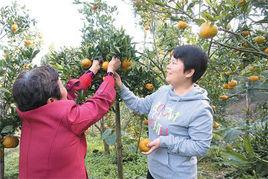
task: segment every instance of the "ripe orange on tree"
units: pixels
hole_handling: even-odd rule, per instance
[[[154,85],[151,83],[146,83],[145,85],[145,89],[149,90],[147,91],[152,91],[154,89]]]
[[[82,68],[87,69],[92,65],[92,60],[89,60],[88,58],[84,58],[86,59],[81,60],[81,63],[80,61]]]
[[[108,63],[108,61],[104,61],[102,64],[102,69],[106,71],[108,68],[109,61]]]
[[[228,83],[224,83],[226,84],[223,84],[223,89],[229,89],[229,87]]]
[[[258,44],[264,43],[266,40],[264,36],[258,36],[254,38],[254,41]]]
[[[213,122],[213,127],[214,129],[218,129],[220,126],[220,124],[218,122],[214,121]]]
[[[241,34],[242,36],[246,36],[250,35],[250,31],[246,30],[242,31]]]
[[[221,100],[225,100],[229,99],[229,96],[225,95],[223,95],[219,97]]]
[[[246,0],[239,0],[239,2],[238,2],[240,6],[244,6],[246,4]]]
[[[218,30],[217,26],[212,24],[211,22],[203,22],[205,23],[201,24],[199,34],[200,37],[206,39],[211,38],[217,35],[218,31]]]
[[[130,68],[132,64],[131,60],[128,59],[124,59],[122,62],[121,66],[124,71],[126,71]]]
[[[264,52],[268,54],[268,47],[264,49]]]
[[[28,39],[24,40],[24,45],[25,47],[29,47],[33,45],[33,41]]]
[[[95,11],[98,9],[98,5],[96,4],[95,3],[92,7],[92,10]]]
[[[150,142],[150,140],[148,139],[141,139],[139,143],[139,148],[141,152],[147,152],[151,149],[147,146]]]
[[[4,147],[5,148],[14,148],[18,146],[19,142],[19,141],[18,137],[9,135],[5,136],[4,136],[2,140],[2,144]]]
[[[18,28],[18,27],[17,23],[13,23],[11,27],[11,31],[14,33],[17,32]]]
[[[255,75],[253,75],[247,78],[249,79],[247,80],[252,81],[256,81],[260,80],[260,77]]]
[[[183,21],[178,21],[177,26],[178,28],[183,30],[184,29],[188,27],[188,26],[187,22]]]
[[[144,125],[148,125],[148,120],[146,118],[143,122]]]
[[[234,88],[237,84],[238,82],[236,80],[232,80],[228,82],[228,86],[229,88],[230,89]]]
[[[146,31],[150,30],[150,26],[147,25],[144,27],[144,31]]]

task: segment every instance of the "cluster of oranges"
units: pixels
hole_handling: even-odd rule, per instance
[[[212,38],[217,35],[218,31],[218,29],[216,25],[210,22],[203,22],[205,23],[201,24],[199,34],[200,37],[205,39]],[[187,28],[188,27],[189,27],[188,23],[182,20],[178,21],[176,25],[179,29],[183,30]]]
[[[231,89],[235,88],[238,82],[236,80],[232,80],[227,83],[223,84],[223,88],[226,89]]]
[[[223,84],[223,88],[226,89],[232,89],[236,87],[238,83],[236,80],[232,80],[227,83]],[[260,80],[260,76],[254,75],[250,76],[249,75],[248,80],[251,82],[255,82]],[[230,98],[230,96],[226,95],[221,95],[219,98],[224,101]]]
[[[121,67],[123,71],[127,71],[131,68],[132,64],[132,61],[129,59],[124,59],[121,64]],[[88,59],[89,58],[84,58],[80,63],[83,69],[88,69],[92,64],[92,60]],[[104,61],[102,64],[101,68],[106,71],[108,68],[109,61],[108,63],[108,61]]]

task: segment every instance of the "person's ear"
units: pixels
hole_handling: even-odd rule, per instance
[[[195,70],[194,69],[190,69],[186,71],[185,74],[187,75],[184,75],[188,78],[191,78],[195,72]]]
[[[54,102],[54,98],[50,98],[47,100],[47,104]]]

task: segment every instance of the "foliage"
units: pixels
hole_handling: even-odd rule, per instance
[[[1,99],[0,104],[0,129],[1,135],[12,134],[15,130],[20,124],[19,120],[16,114],[14,101],[12,97],[12,85],[14,81],[18,74],[24,70],[31,68],[31,63],[33,59],[39,52],[39,48],[40,38],[37,33],[33,28],[35,24],[35,19],[30,18],[28,10],[24,7],[19,6],[19,5],[15,3],[10,6],[2,7],[0,10],[0,38],[1,42],[0,47],[0,54],[4,54],[0,59],[0,80],[1,84],[0,89],[1,93],[0,94]],[[16,29],[12,26],[16,23]],[[25,42],[27,39],[27,45]]]

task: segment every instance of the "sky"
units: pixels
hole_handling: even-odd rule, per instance
[[[16,0],[21,5],[25,5],[28,10],[29,8],[30,17],[31,17],[37,20],[37,29],[41,32],[43,39],[43,43],[41,52],[36,58],[41,58],[41,56],[47,53],[50,46],[56,49],[65,46],[70,46],[75,47],[80,45],[82,32],[81,34],[80,30],[83,26],[82,17],[79,13],[76,5],[72,4],[73,0]],[[120,0],[108,0],[109,4],[117,6],[119,12],[118,17],[115,23],[116,27],[123,27],[130,36],[132,36],[135,42],[143,42],[144,36],[143,29],[137,25],[137,21],[134,16],[134,13],[131,6],[129,5],[127,0],[124,1]],[[11,4],[12,0],[0,0],[0,7]]]

